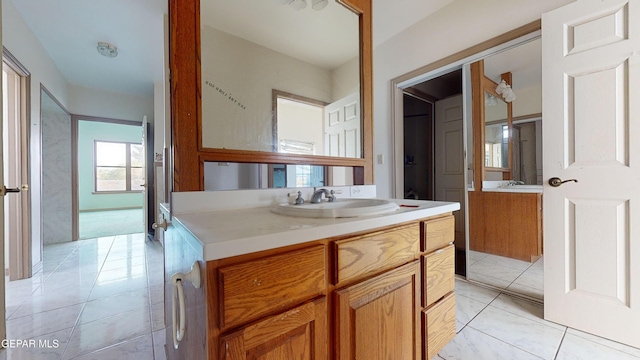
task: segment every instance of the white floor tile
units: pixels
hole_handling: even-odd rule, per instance
[[[597,343],[604,346],[615,349],[630,355],[640,358],[640,349],[606,339],[587,333],[577,330],[569,328],[566,334],[569,334],[583,338]]]
[[[553,327],[544,325],[534,321],[491,306],[489,306],[471,321],[468,326],[535,355],[547,359],[553,359],[562,340],[564,332]]]
[[[503,289],[507,288],[514,280],[507,280],[496,278],[482,274],[477,272],[473,272],[469,271],[467,274],[468,279],[476,281],[485,284],[493,286],[498,288]]]
[[[567,333],[560,347],[557,358],[559,360],[572,360],[595,359],[628,360],[638,360],[639,358],[607,346],[586,339],[572,334]]]
[[[456,320],[463,325],[467,324],[487,306],[486,303],[471,299],[464,296],[456,296]]]
[[[79,324],[82,324],[116,315],[130,311],[136,310],[140,310],[148,308],[149,301],[148,294],[148,290],[145,288],[129,292],[122,293],[90,301],[86,303],[79,320]]]
[[[494,307],[537,322],[541,324],[556,328],[562,331],[566,330],[566,327],[544,320],[544,310],[543,305],[530,301],[501,293],[489,306]]]
[[[31,337],[31,339],[35,340],[35,346],[8,348],[1,352],[6,357],[0,357],[3,360],[57,360],[61,359],[63,353],[73,328],[69,328],[52,333],[40,336]]]
[[[149,311],[148,307],[142,309],[136,310],[76,326],[73,331],[65,352],[63,358],[66,359],[72,359],[78,356],[90,353],[97,350],[124,342],[145,334],[151,333],[151,325]]]
[[[111,360],[115,359],[122,360],[154,360],[154,352],[151,334],[147,334],[128,341],[109,347],[75,358],[74,360]]]
[[[517,278],[521,275],[524,270],[520,270],[498,264],[490,262],[485,262],[486,258],[468,267],[468,271],[473,275],[478,274],[487,276],[505,281],[509,283],[513,282]]]
[[[508,344],[488,335],[467,326],[438,354],[444,359],[467,360],[485,360],[540,360],[540,358],[514,346]]]
[[[58,309],[42,312],[8,320],[6,321],[7,331],[7,338],[12,339],[28,339],[37,336],[47,334],[61,330],[71,328],[75,325],[83,306],[82,304],[78,304]]]
[[[455,290],[456,296],[463,296],[487,304],[494,300],[499,294],[499,292],[476,285],[463,280],[455,280]]]

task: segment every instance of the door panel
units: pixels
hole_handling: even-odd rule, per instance
[[[640,132],[631,119],[638,119],[640,100],[640,4],[631,1],[609,0],[581,0],[543,15],[543,65],[544,173],[549,177],[558,177],[564,180],[577,179],[557,187],[548,186],[545,178],[544,198],[545,278],[545,318],[549,320],[634,346],[640,346],[640,306],[636,300],[640,297],[640,281],[631,275],[640,273],[640,244],[633,240],[639,237],[640,212],[633,205],[640,200],[640,162]]]
[[[361,157],[361,140],[360,117],[359,113],[360,109],[360,93],[356,92],[326,106],[324,111],[325,115],[324,127],[325,147],[325,155],[343,157],[353,157],[357,158]]]
[[[465,248],[465,214],[464,163],[463,152],[464,148],[463,137],[463,106],[462,95],[435,102],[435,151],[436,155],[435,172],[435,196],[434,200],[456,202],[460,202],[461,210],[454,212],[456,227],[456,238],[455,243],[457,248]]]

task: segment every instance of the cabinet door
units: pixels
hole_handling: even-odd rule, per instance
[[[268,317],[242,329],[221,338],[224,354],[223,358],[227,360],[255,359],[266,360],[321,360],[328,359],[327,342],[328,344],[326,297],[322,297],[316,301],[302,305],[280,314]]]
[[[392,359],[396,360],[411,359],[416,360],[421,358],[420,342],[417,341],[420,333],[419,305],[420,297],[419,290],[420,272],[419,261],[416,261],[335,292],[337,308],[335,312],[337,359],[360,359],[375,360]]]

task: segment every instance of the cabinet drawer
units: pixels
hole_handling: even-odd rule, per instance
[[[446,217],[429,221],[425,221],[422,223],[421,246],[421,251],[426,252],[430,252],[446,246],[450,243],[454,242],[455,236],[455,223],[454,216],[452,215]]]
[[[455,254],[454,245],[450,245],[445,248],[436,251],[422,257],[422,268],[423,288],[422,305],[426,307],[432,304],[454,289],[455,283],[455,266],[454,262]]]
[[[452,292],[443,299],[429,308],[423,311],[423,337],[426,338],[424,353],[427,354],[427,359],[431,359],[450,341],[455,337],[456,333],[455,300],[455,294]]]
[[[374,233],[369,235],[336,241],[334,244],[336,252],[336,276],[335,283],[357,279],[382,272],[416,259],[419,252],[420,229],[417,223],[385,232]]]
[[[325,276],[326,253],[324,244],[312,247],[220,268],[219,273],[220,324],[221,328],[234,326],[259,317],[275,310],[310,299],[324,293],[326,286]]]

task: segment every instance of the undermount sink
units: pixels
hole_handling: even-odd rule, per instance
[[[338,199],[333,202],[323,201],[320,203],[307,203],[299,205],[295,205],[287,203],[278,204],[271,210],[275,213],[290,216],[314,218],[331,218],[358,217],[380,215],[390,213],[395,211],[400,207],[395,203],[390,201],[378,199]]]

